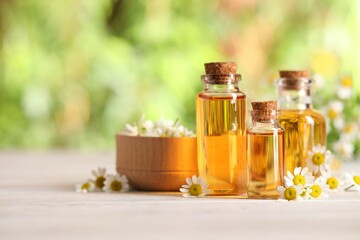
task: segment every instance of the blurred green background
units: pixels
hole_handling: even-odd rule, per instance
[[[326,89],[318,89],[317,96],[326,96],[336,88],[337,81],[344,75],[351,76],[358,93],[359,87],[356,83],[360,77],[360,1],[354,0],[341,1],[329,0],[287,0],[282,1],[260,0],[200,0],[196,1],[166,0],[1,0],[0,5],[0,148],[40,148],[112,149],[114,145],[114,134],[123,129],[125,123],[135,121],[143,113],[150,119],[155,120],[162,116],[169,118],[179,118],[184,125],[195,131],[195,99],[202,86],[199,76],[204,72],[202,63],[211,61],[236,60],[243,78],[240,87],[251,99],[261,100],[275,97],[275,90],[272,82],[277,76],[277,69],[308,69],[314,74],[319,74],[325,81]]]

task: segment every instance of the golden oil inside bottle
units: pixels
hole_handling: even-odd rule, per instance
[[[258,198],[265,199],[263,198],[276,199],[280,197],[276,189],[282,184],[284,155],[284,131],[280,129],[268,133],[264,132],[254,132],[250,130],[247,131],[247,143],[248,149],[247,153],[248,169],[248,196],[251,198]]]
[[[285,170],[292,172],[297,167],[305,167],[307,159],[308,151],[312,150],[313,146],[318,144],[325,145],[326,143],[326,125],[324,117],[319,113],[313,109],[295,110],[287,110],[283,109],[281,116],[279,120],[280,125],[285,129],[284,139],[285,145]]]
[[[245,121],[246,117],[245,106],[245,94],[241,93],[229,93],[225,96],[208,95],[201,92],[197,98],[197,117],[198,151],[198,163],[199,173],[209,185],[213,195],[232,194],[246,194],[246,126]]]

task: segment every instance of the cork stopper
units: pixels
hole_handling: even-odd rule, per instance
[[[269,121],[274,120],[278,119],[279,113],[280,112],[277,107],[277,101],[264,101],[262,102],[253,102],[251,103],[253,110],[251,113],[253,121],[262,122],[271,122]]]
[[[237,63],[235,62],[212,62],[208,63],[204,64],[206,74],[201,77],[202,81],[206,83],[215,84],[237,83],[237,82],[241,80],[241,75],[236,73],[237,71]]]
[[[266,101],[262,102],[253,102],[251,103],[253,110],[261,110],[266,111],[277,110],[277,101]]]
[[[205,68],[205,73],[208,74],[218,75],[227,74],[236,74],[237,68],[237,63],[235,62],[209,62],[211,63],[206,63],[204,64]]]
[[[307,89],[309,88],[312,81],[309,77],[309,75],[308,71],[304,70],[298,70],[300,71],[292,70],[282,70],[280,71],[279,72],[280,78],[278,81],[278,86],[285,90],[294,90]]]
[[[280,70],[279,73],[281,78],[299,78],[303,77],[304,78],[308,78],[309,74],[308,71],[304,70],[297,70],[299,71],[293,70]]]

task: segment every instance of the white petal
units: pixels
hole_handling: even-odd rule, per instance
[[[345,172],[345,176],[348,178],[351,178],[352,180],[353,176],[354,175],[349,174],[351,173]]]
[[[180,188],[179,191],[185,193],[189,192],[189,189],[184,188]]]
[[[189,186],[191,186],[193,184],[190,178],[186,178],[186,181]]]
[[[192,180],[193,184],[197,184],[197,178],[194,174],[192,177]]]
[[[301,174],[302,175],[304,176],[308,171],[309,169],[306,167],[302,169]]]
[[[312,158],[315,153],[312,151],[308,151],[308,158]]]
[[[301,171],[301,167],[296,167],[294,171],[294,175],[299,175]]]
[[[284,180],[287,182],[292,182],[292,179],[294,179],[287,176],[284,176]]]
[[[294,185],[293,181],[289,181],[285,182],[286,187],[290,187]]]
[[[194,197],[192,196],[188,193],[184,193],[183,196],[188,198],[189,197]]]

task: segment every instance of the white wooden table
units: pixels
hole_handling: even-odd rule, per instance
[[[360,239],[360,193],[355,192],[339,193],[324,201],[308,201],[296,202],[219,198],[186,199],[177,193],[134,192],[123,194],[114,194],[98,193],[82,194],[74,192],[74,185],[90,177],[90,170],[104,165],[110,173],[115,171],[115,153],[98,153],[54,152],[42,153],[11,151],[0,152],[0,240],[19,239],[178,239],[250,239],[256,238],[283,239]],[[360,170],[360,165],[352,164],[343,167]]]

